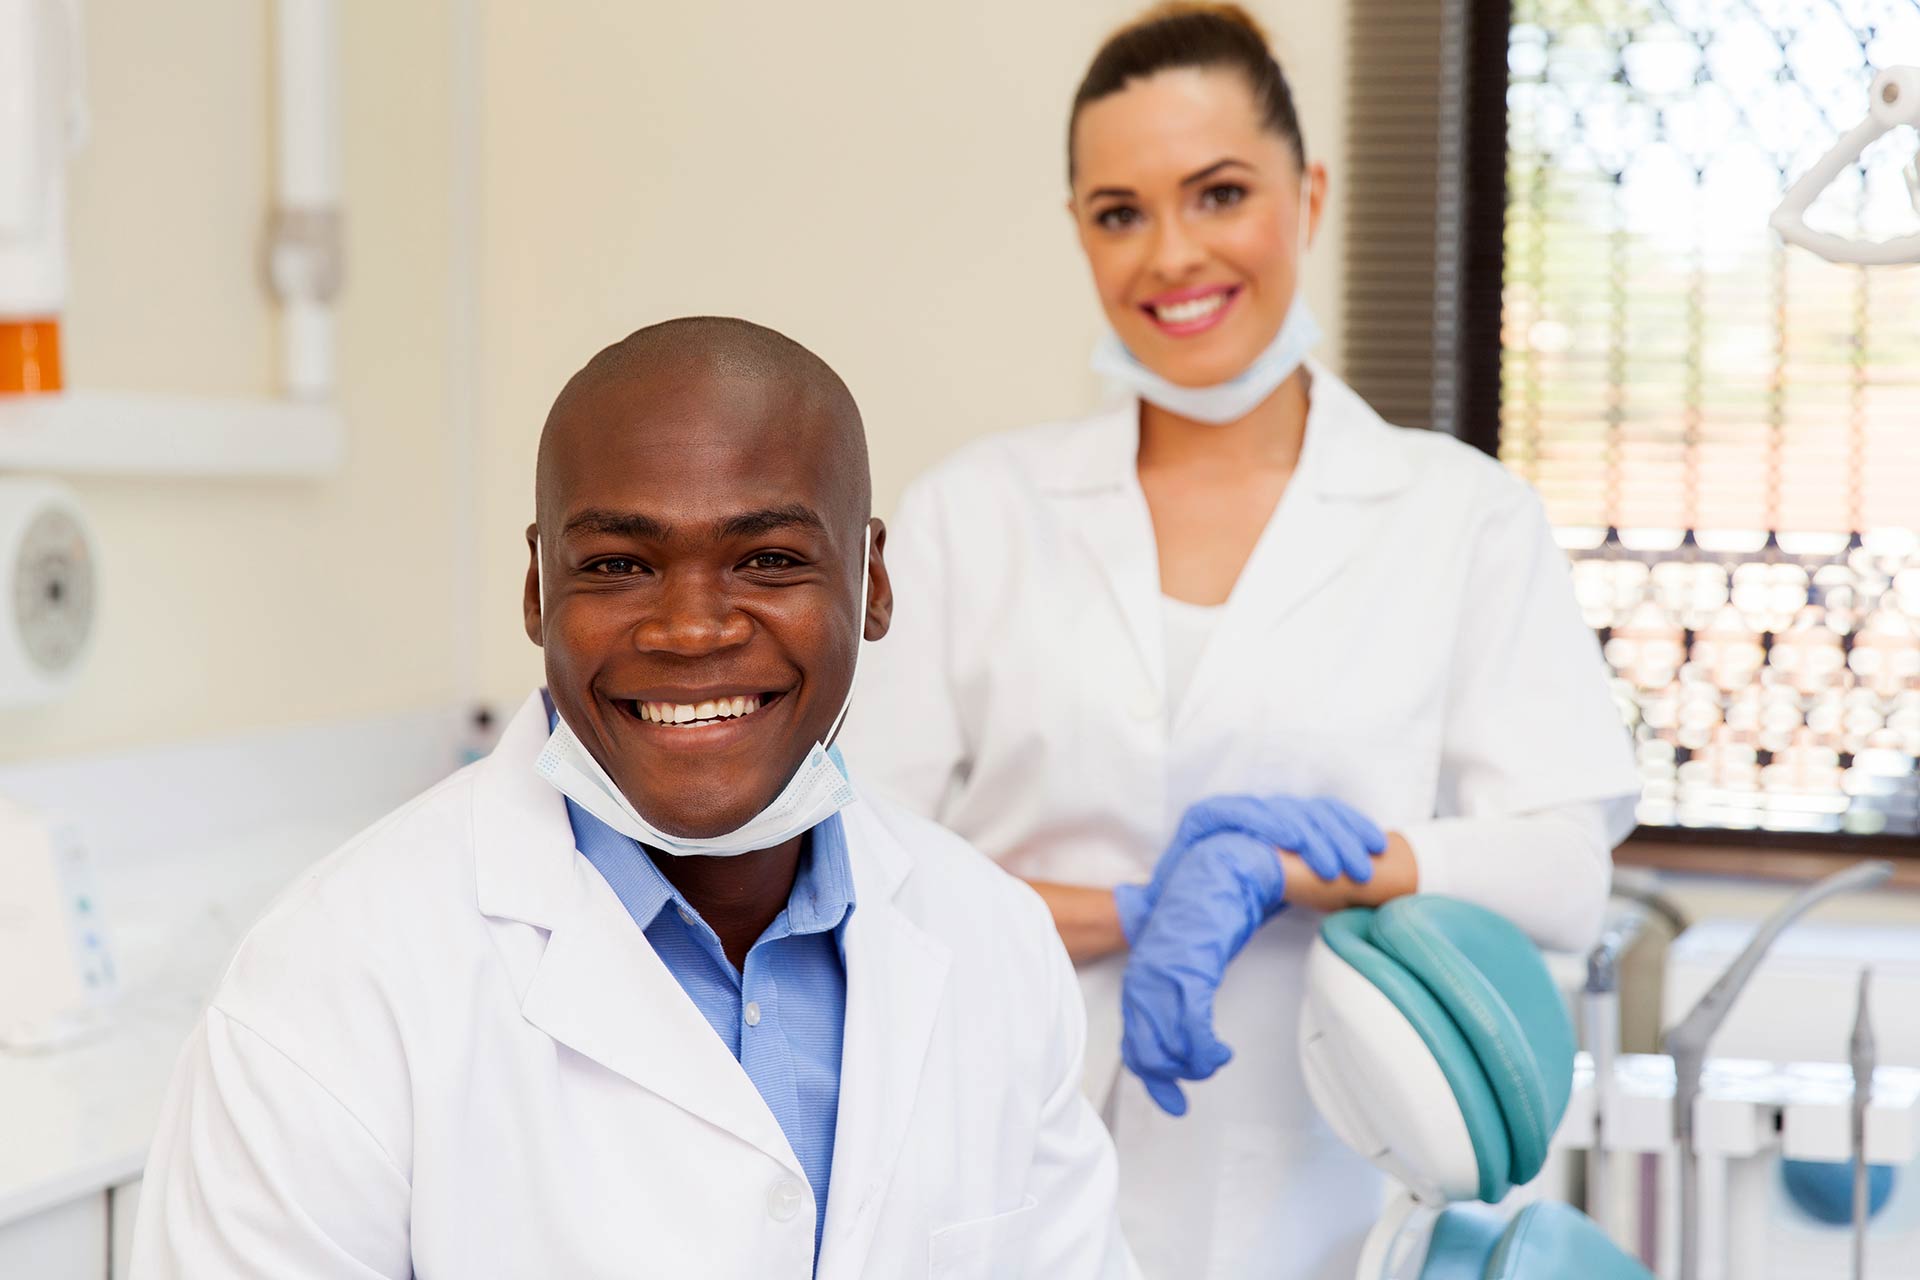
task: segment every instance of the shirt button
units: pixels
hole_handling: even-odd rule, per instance
[[[677,907],[677,914],[684,924],[691,926],[695,923],[695,919],[691,912],[685,907]]]
[[[794,1218],[802,1205],[804,1192],[800,1183],[788,1177],[774,1184],[768,1194],[768,1213],[774,1220],[784,1222]]]
[[[745,1006],[743,1013],[746,1024],[750,1027],[758,1026],[761,1018],[761,1010],[757,1003],[749,1001]]]

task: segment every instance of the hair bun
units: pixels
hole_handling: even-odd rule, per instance
[[[1306,148],[1290,88],[1259,23],[1240,4],[1215,0],[1165,0],[1139,15],[1108,38],[1097,51],[1073,99],[1068,126],[1068,176],[1071,183],[1075,162],[1075,128],[1084,107],[1123,90],[1130,84],[1176,68],[1223,69],[1242,76],[1251,90],[1262,126],[1288,142],[1299,165],[1306,163]]]
[[[1266,30],[1241,4],[1208,0],[1165,0],[1126,25],[1130,27],[1140,27],[1172,17],[1203,17],[1212,18],[1242,28],[1265,45],[1270,45]]]

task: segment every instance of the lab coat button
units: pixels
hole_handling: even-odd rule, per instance
[[[760,1023],[761,1013],[758,1003],[749,1001],[745,1006],[743,1012],[745,1022],[750,1027],[756,1026]]]
[[[778,1182],[770,1189],[768,1197],[768,1212],[774,1220],[784,1222],[793,1219],[801,1207],[804,1192],[800,1184],[789,1177]]]

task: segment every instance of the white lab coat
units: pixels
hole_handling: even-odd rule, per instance
[[[248,934],[177,1068],[147,1169],[133,1250],[139,1280],[354,1277],[809,1277],[813,1268],[814,1203],[805,1176],[771,1111],[595,869],[575,850],[561,797],[532,770],[548,726],[537,695],[519,712],[497,751],[391,816],[304,876]],[[838,1122],[819,1277],[1114,1277],[1129,1268],[1116,1223],[1112,1146],[1079,1088],[1084,1021],[1071,969],[1039,901],[952,835],[897,809],[859,801],[843,811],[857,901],[844,933],[848,989]]]
[[[1629,829],[1636,782],[1627,740],[1607,692],[1594,638],[1579,618],[1565,565],[1533,492],[1494,462],[1449,437],[1391,427],[1327,370],[1311,363],[1310,412],[1299,465],[1232,593],[1178,707],[1166,708],[1157,548],[1136,471],[1137,405],[976,441],[906,491],[885,545],[897,600],[892,634],[863,655],[859,696],[844,740],[880,783],[1026,878],[1103,886],[1146,878],[1187,805],[1218,792],[1333,794],[1410,840],[1424,890],[1453,894],[1499,909],[1545,943],[1579,948],[1598,930],[1613,843]],[[1295,1051],[1302,964],[1319,919],[1293,909],[1264,926],[1229,970],[1214,1012],[1235,1059],[1210,1081],[1187,1089],[1193,1110],[1178,1121],[1159,1113],[1130,1074],[1107,1101],[1118,1063],[1119,956],[1082,967],[1090,1020],[1088,1091],[1109,1110],[1120,1155],[1123,1229],[1149,1277],[1346,1277],[1379,1206],[1380,1181],[1321,1124],[1306,1094]]]

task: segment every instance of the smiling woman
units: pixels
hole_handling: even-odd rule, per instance
[[[979,441],[908,488],[894,519],[887,557],[903,589],[891,638],[875,647],[847,737],[849,759],[1035,885],[1079,965],[1093,1029],[1087,1086],[1108,1113],[1121,1158],[1122,1217],[1147,1274],[1321,1280],[1350,1275],[1381,1198],[1378,1177],[1313,1114],[1295,1052],[1303,966],[1319,912],[1380,903],[1421,889],[1479,901],[1551,946],[1584,947],[1604,908],[1609,846],[1629,826],[1634,769],[1561,557],[1531,493],[1493,462],[1450,438],[1392,428],[1308,352],[1319,335],[1299,288],[1330,180],[1309,156],[1286,81],[1257,26],[1236,6],[1178,3],[1152,10],[1101,47],[1073,101],[1067,203],[1109,330],[1094,365],[1131,394],[1106,411]]]

